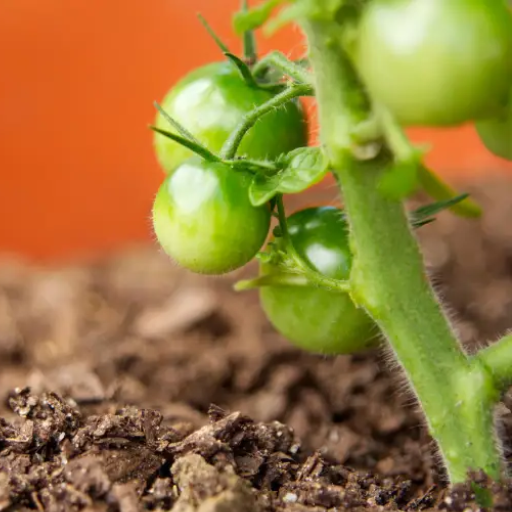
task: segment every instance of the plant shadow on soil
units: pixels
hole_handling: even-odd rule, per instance
[[[175,512],[291,512],[417,510],[478,511],[470,483],[446,491],[432,455],[432,444],[410,399],[381,351],[349,357],[326,358],[297,351],[271,329],[260,310],[256,293],[236,294],[230,288],[236,276],[214,279],[195,276],[178,269],[153,247],[129,251],[88,265],[54,269],[38,268],[5,258],[0,268],[0,511],[114,511],[171,510]],[[478,340],[494,340],[512,325],[512,181],[494,180],[471,187],[487,211],[479,222],[458,219],[444,212],[434,224],[421,229],[420,237],[433,277],[468,348]],[[489,487],[494,497],[494,510],[512,511],[512,480],[499,485],[488,483],[483,475],[473,475],[482,487]],[[512,441],[511,401],[507,396],[500,412],[505,442]]]

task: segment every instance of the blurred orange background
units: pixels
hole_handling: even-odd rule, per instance
[[[0,4],[0,38],[2,79],[0,83],[0,168],[1,176],[0,209],[0,251],[17,253],[40,261],[56,261],[113,250],[131,243],[153,240],[149,218],[152,200],[163,177],[153,154],[151,133],[147,127],[154,117],[153,100],[160,100],[171,85],[190,69],[219,57],[219,52],[195,18],[199,10],[233,49],[240,50],[239,40],[231,33],[230,15],[238,6],[238,0],[3,0]],[[471,127],[445,131],[417,130],[410,132],[415,140],[432,143],[430,163],[451,180],[461,176],[473,178],[484,173],[511,172],[512,166],[490,155],[481,145]],[[261,52],[274,48],[299,56],[304,51],[299,31],[287,28],[268,41],[261,37]]]

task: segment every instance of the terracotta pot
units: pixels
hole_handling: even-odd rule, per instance
[[[0,45],[10,50],[3,54],[0,87],[0,167],[1,171],[0,230],[0,250],[19,253],[32,258],[51,260],[116,249],[129,243],[152,239],[149,217],[152,200],[162,176],[153,154],[151,134],[147,127],[154,117],[152,102],[161,98],[173,82],[190,69],[219,57],[218,50],[196,20],[195,13],[200,10],[231,46],[238,51],[240,44],[231,32],[229,14],[238,6],[238,0],[167,0],[137,1],[90,0],[79,2],[56,0],[9,0],[0,3]],[[415,131],[415,137],[434,143],[431,161],[436,167],[451,175],[496,172],[511,168],[488,154],[481,146],[470,127],[447,132]],[[304,50],[297,30],[285,30],[271,40],[262,42],[262,51],[275,47],[298,55]]]

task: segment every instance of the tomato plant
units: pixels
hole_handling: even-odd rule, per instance
[[[243,266],[254,257],[266,239],[270,222],[270,211],[267,205],[255,207],[250,203],[247,192],[251,177],[245,173],[233,171],[229,166],[219,162],[210,162],[194,157],[177,168],[175,172],[166,178],[158,191],[153,208],[153,224],[158,241],[166,252],[180,265],[195,272],[206,274],[222,274]]]
[[[236,283],[236,290],[259,289],[263,307],[274,326],[294,343],[307,350],[324,354],[348,354],[374,346],[384,338],[425,414],[430,434],[436,441],[450,482],[463,482],[471,470],[481,470],[497,481],[505,474],[494,423],[494,407],[512,384],[512,335],[472,354],[465,352],[428,278],[421,250],[411,230],[435,220],[435,213],[448,208],[462,216],[477,216],[481,210],[463,194],[459,196],[423,164],[425,150],[412,146],[403,129],[404,124],[450,125],[472,120],[491,150],[509,157],[510,112],[496,125],[509,92],[512,69],[512,17],[503,0],[265,0],[251,11],[242,0],[243,9],[235,18],[235,26],[244,37],[245,62],[219,45],[230,62],[196,70],[170,93],[158,122],[170,125],[152,127],[159,135],[165,166],[170,173],[158,193],[152,210],[156,235],[164,250],[178,263],[198,273],[221,274],[242,266],[258,254],[261,269],[257,277]],[[258,60],[252,30],[269,21],[274,28],[290,20],[298,22],[306,35],[309,58],[292,61],[275,51]],[[308,208],[287,218],[283,195],[300,193],[321,180],[329,171],[333,174],[344,202],[344,211],[330,207]],[[305,125],[297,98],[314,94],[318,105],[321,144],[315,148],[297,147],[305,144]],[[409,213],[404,200],[419,187],[436,201]],[[272,214],[278,219],[273,239],[261,253]],[[183,162],[191,150],[199,156]],[[274,19],[272,9],[285,3]]]
[[[376,329],[372,321],[363,310],[356,307],[347,293],[319,288],[312,283],[305,285],[278,285],[264,286],[259,290],[263,308],[272,324],[289,340],[298,346],[308,351],[325,354],[345,354],[363,350],[376,345]],[[343,211],[332,207],[321,207],[302,210],[289,217],[287,223],[291,242],[300,257],[315,270],[326,276],[336,279],[345,280],[349,277],[352,260],[348,238],[348,228]],[[265,277],[280,273],[280,267],[264,262],[261,266],[261,272]]]
[[[500,114],[494,118],[477,122],[475,126],[480,138],[489,151],[498,156],[512,161],[512,94],[511,92],[508,105]]]
[[[165,112],[177,121],[212,152],[219,152],[229,135],[248,113],[256,107],[265,103],[275,95],[271,90],[250,86],[243,78],[233,63],[228,61],[209,64],[193,71],[172,88],[163,100],[162,107]],[[238,155],[259,159],[272,159],[293,149],[307,144],[307,126],[305,113],[301,101],[297,99],[270,113],[253,126],[246,135],[238,150]],[[166,172],[171,172],[180,164],[191,155],[190,151],[175,142],[156,133],[154,137],[154,146],[159,163]],[[157,113],[156,127],[170,129],[169,125],[161,113]]]
[[[363,11],[357,38],[356,62],[365,83],[374,99],[384,104],[402,125],[454,125],[487,116],[499,108],[509,90],[512,71],[512,16],[504,0],[469,1],[465,0],[371,0]]]

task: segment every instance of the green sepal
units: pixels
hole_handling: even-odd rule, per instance
[[[445,200],[432,203],[418,208],[410,214],[411,223],[413,227],[418,228],[434,221],[435,219],[435,215],[445,210],[453,208],[456,205],[466,201],[470,194],[465,193],[455,197]]]
[[[205,147],[193,141],[179,135],[162,129],[155,126],[150,125],[150,129],[174,141],[192,151],[201,157],[208,161],[222,161],[218,156],[214,154]]]
[[[202,146],[202,144],[184,127],[176,120],[172,117],[155,101],[154,104],[155,107],[163,118],[182,136],[187,139],[191,141],[196,143],[197,145]]]
[[[225,54],[231,52],[227,46],[220,38],[206,20],[201,14],[197,14],[198,19],[212,38],[220,50]]]
[[[254,30],[260,27],[267,22],[275,8],[280,4],[284,2],[284,0],[268,0],[255,7],[246,11],[241,11],[234,14],[233,21],[233,26],[236,33],[240,35],[246,32]]]
[[[259,87],[258,84],[254,78],[250,69],[248,65],[241,59],[235,55],[229,52],[225,52],[224,54],[238,69],[242,77],[249,87]]]
[[[422,165],[420,166],[418,174],[421,185],[424,191],[432,198],[440,201],[444,200],[448,200],[457,196],[457,192],[432,171]],[[470,218],[479,218],[482,214],[482,209],[475,201],[470,198],[464,200],[456,203],[449,209],[455,214],[461,217]]]
[[[249,66],[241,59],[237,56],[229,52],[223,53],[230,61],[239,71],[243,79],[249,87],[257,88],[262,89],[276,93],[276,94],[286,88],[286,84],[284,83],[275,82],[261,83],[257,82]]]

